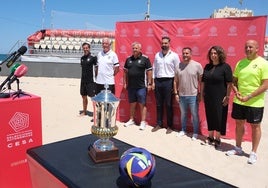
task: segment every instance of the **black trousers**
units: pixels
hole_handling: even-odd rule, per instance
[[[157,123],[158,125],[163,127],[163,122],[164,106],[166,111],[167,125],[170,128],[172,128],[173,124],[173,111],[172,102],[173,82],[174,78],[156,78],[155,81],[155,93],[157,112]]]

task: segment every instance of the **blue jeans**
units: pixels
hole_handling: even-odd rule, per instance
[[[198,134],[199,130],[199,113],[198,115],[199,107],[198,100],[197,96],[180,96],[179,99],[179,103],[181,115],[181,121],[182,131],[186,132],[187,121],[188,117],[188,110],[189,108],[191,113],[193,125],[193,132],[194,134]]]

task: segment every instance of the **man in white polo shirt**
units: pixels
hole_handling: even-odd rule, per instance
[[[155,91],[156,104],[157,108],[157,125],[151,131],[154,132],[162,128],[163,128],[163,121],[164,107],[166,111],[166,115],[167,127],[166,134],[170,134],[172,132],[173,124],[173,113],[172,100],[173,88],[175,72],[175,67],[177,67],[180,61],[178,54],[174,52],[170,48],[170,38],[167,36],[163,36],[161,43],[161,51],[157,52],[155,56],[153,67],[153,83],[152,87]]]
[[[110,90],[114,95],[115,93],[115,82],[114,77],[119,71],[119,63],[117,54],[111,49],[111,42],[109,38],[104,38],[102,41],[102,46],[103,50],[98,53],[97,58],[97,67],[96,86],[96,94],[97,94],[102,90],[104,90],[104,85],[108,83],[108,90]]]

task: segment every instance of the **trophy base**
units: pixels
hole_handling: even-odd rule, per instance
[[[96,148],[91,145],[89,148],[89,149],[88,153],[92,160],[96,163],[101,163],[115,161],[119,160],[119,151],[117,147],[113,147],[113,149],[105,151],[100,150]]]

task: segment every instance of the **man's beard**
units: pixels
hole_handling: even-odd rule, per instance
[[[168,47],[166,46],[161,46],[161,49],[164,50],[168,50]]]

